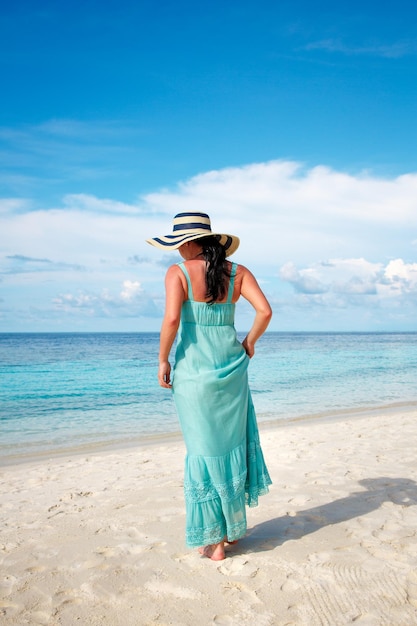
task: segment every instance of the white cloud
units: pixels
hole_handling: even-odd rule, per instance
[[[289,262],[282,266],[279,273],[282,280],[291,284],[297,293],[314,295],[327,294],[326,298],[314,298],[314,301],[329,304],[333,301],[339,305],[354,296],[368,296],[377,294],[377,285],[383,274],[382,265],[367,262],[364,258],[358,259],[334,259],[324,262],[319,262],[309,267],[298,269],[294,263]]]
[[[327,286],[316,276],[314,274],[314,269],[309,268],[299,271],[293,262],[287,262],[280,270],[280,276],[283,280],[292,284],[297,291],[304,293],[310,293],[314,294],[323,293],[328,290]]]
[[[45,258],[35,258],[17,254],[15,255],[6,255],[4,263],[0,272],[6,274],[10,274],[50,272],[77,272],[84,271],[85,267],[75,264],[71,264],[52,260]]]
[[[395,280],[399,279],[404,281],[415,286],[417,283],[417,263],[407,264],[401,259],[397,259],[390,262],[387,267],[385,273],[386,277],[391,280]]]
[[[384,272],[384,279],[381,283],[380,290],[381,294],[388,297],[396,297],[406,295],[410,295],[417,296],[417,263],[406,263],[401,259],[395,259],[388,264]]]
[[[308,44],[303,48],[306,50],[323,50],[329,52],[341,53],[350,56],[374,56],[386,58],[400,58],[404,56],[413,55],[417,54],[417,48],[415,42],[407,40],[400,41],[389,44],[377,44],[373,43],[360,45],[351,44],[347,44],[339,39],[324,39]]]
[[[180,206],[180,210],[210,210],[223,211],[228,218],[254,217],[253,211],[257,211],[259,220],[265,228],[265,218],[280,218],[307,221],[320,216],[355,219],[361,222],[371,221],[380,222],[403,221],[411,219],[416,223],[417,174],[408,174],[392,179],[382,179],[365,172],[355,175],[335,171],[322,165],[306,170],[299,162],[273,161],[268,163],[257,164],[205,173],[192,178],[187,182],[179,184],[177,190],[148,194],[144,199],[147,205],[157,212],[172,214]]]
[[[170,232],[174,213],[190,210],[206,211],[211,215],[213,229],[239,235],[242,243],[234,258],[252,269],[270,298],[284,307],[291,284],[297,294],[288,301],[299,306],[371,307],[406,300],[411,308],[416,286],[415,246],[417,222],[417,174],[412,173],[394,178],[380,178],[367,173],[351,174],[320,166],[309,169],[296,162],[273,161],[203,173],[179,184],[173,189],[144,195],[134,204],[83,194],[67,194],[58,207],[37,209],[28,201],[10,199],[0,204],[0,272],[3,276],[2,286],[8,309],[13,310],[13,303],[19,296],[29,307],[31,298],[53,300],[62,311],[90,310],[92,315],[118,315],[117,310],[137,314],[161,315],[164,267],[178,259],[178,254],[165,254],[145,243],[146,238]],[[20,268],[22,275],[20,279],[9,270]]]
[[[85,121],[73,119],[57,119],[49,120],[40,124],[23,124],[17,127],[0,127],[0,139],[9,143],[10,147],[18,149],[24,149],[30,152],[36,153],[41,157],[52,154],[59,156],[58,149],[66,145],[82,145],[84,149],[91,150],[97,144],[101,145],[101,150],[107,150],[110,144],[116,143],[120,145],[143,133],[143,129],[128,120],[123,121],[117,120],[100,121],[96,120]]]
[[[396,307],[401,302],[407,302],[417,308],[417,263],[406,263],[401,259],[392,260],[385,266],[381,263],[371,263],[363,259],[333,259],[327,262],[321,262],[309,267],[298,269],[291,261],[280,268],[280,276],[283,281],[290,283],[297,294],[303,294],[305,303],[311,295],[312,302],[328,306],[345,306],[349,303],[358,306],[372,306],[389,305],[389,300],[396,299]],[[326,294],[323,298],[320,294]]]
[[[128,302],[132,301],[141,291],[141,284],[137,281],[133,281],[127,280],[123,282],[123,288],[120,294],[121,299]]]
[[[275,161],[205,173],[179,184],[175,189],[145,195],[134,205],[83,194],[65,195],[62,207],[49,209],[15,210],[9,200],[0,216],[0,227],[7,237],[2,236],[5,253],[39,257],[58,258],[62,251],[66,256],[65,262],[82,262],[86,259],[124,254],[131,257],[137,255],[160,259],[144,242],[145,238],[171,231],[172,216],[179,211],[198,210],[211,214],[213,229],[238,234],[241,238],[242,261],[260,262],[267,252],[279,264],[288,261],[309,261],[338,256],[396,257],[404,255],[404,247],[412,248],[415,235],[412,229],[417,226],[417,174],[410,174],[391,179],[382,179],[366,174],[355,175],[338,172],[321,166],[308,170],[293,162]]]
[[[77,293],[65,293],[53,298],[52,302],[55,310],[67,313],[73,313],[80,310],[86,315],[92,317],[137,317],[141,316],[160,317],[161,313],[150,296],[143,291],[139,282],[137,281],[124,280],[120,294],[113,294],[109,289],[105,288],[99,293],[84,291],[80,291]]]
[[[26,211],[31,209],[31,204],[28,200],[20,198],[0,198],[0,214],[9,215],[22,211]]]
[[[243,263],[258,264],[267,261],[280,265],[289,260],[306,263],[332,257],[361,257],[383,259],[414,254],[412,241],[417,225],[417,174],[406,174],[392,179],[376,177],[364,172],[354,175],[319,166],[308,169],[296,162],[275,161],[204,173],[180,184],[177,188],[147,195],[140,200],[153,216],[160,216],[159,233],[169,233],[172,215],[179,211],[198,210],[209,212],[214,229],[239,234],[241,240],[240,257]]]
[[[62,309],[75,308],[89,308],[93,311],[95,303],[99,300],[98,296],[90,294],[80,293],[76,295],[71,294],[67,293],[68,294],[63,294],[54,299],[54,303],[57,307]]]
[[[101,213],[134,215],[139,216],[140,212],[139,207],[138,207],[110,199],[106,199],[98,198],[94,196],[86,194],[68,194],[63,199],[63,203],[71,210],[77,210]]]

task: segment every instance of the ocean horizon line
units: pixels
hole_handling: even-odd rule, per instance
[[[263,336],[274,335],[413,335],[417,334],[417,329],[415,330],[267,330]],[[43,331],[31,331],[0,331],[0,336],[21,335],[159,335],[161,331],[139,331],[122,331],[89,330]],[[237,330],[238,335],[244,334],[248,330]]]

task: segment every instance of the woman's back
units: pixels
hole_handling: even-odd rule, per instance
[[[234,342],[237,342],[234,326],[235,304],[232,300],[235,292],[234,286],[235,282],[237,266],[236,264],[230,264],[229,275],[226,286],[227,288],[225,296],[219,301],[209,304],[200,298],[205,294],[200,281],[204,279],[204,274],[201,270],[201,267],[194,266],[190,274],[190,263],[179,263],[178,268],[185,282],[184,291],[184,300],[182,305],[181,316],[182,327],[180,333],[180,342],[189,343],[189,341],[203,340],[203,336],[207,334],[209,328],[213,326],[225,327],[226,326],[232,327],[233,337]],[[196,337],[196,330],[192,328],[188,328],[188,324],[202,326],[202,336]],[[218,343],[219,337],[215,336],[211,342]],[[237,344],[241,347],[240,343]]]
[[[200,258],[186,261],[179,265],[185,267],[187,273],[192,287],[193,301],[207,303],[206,268],[206,264],[205,260]],[[240,266],[231,263],[227,261],[226,266],[227,274],[230,275],[233,266],[235,267],[234,276],[232,281],[233,289],[231,299],[229,292],[230,278],[225,275],[225,285],[226,289],[222,298],[215,301],[217,303],[225,303],[229,301],[234,303],[239,299],[241,279]],[[184,289],[185,299],[190,299],[188,282],[185,273],[181,280]]]

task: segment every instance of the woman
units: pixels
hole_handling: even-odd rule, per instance
[[[158,378],[161,387],[173,389],[173,395],[187,450],[184,484],[186,507],[186,542],[189,547],[198,547],[201,554],[217,561],[225,558],[225,544],[234,543],[247,532],[245,504],[256,507],[259,495],[267,493],[271,481],[262,456],[255,414],[248,385],[247,370],[249,359],[254,355],[256,342],[268,326],[272,313],[270,306],[254,277],[247,268],[225,260],[238,248],[239,239],[235,236],[212,233],[209,215],[202,213],[182,213],[174,216],[174,226],[172,235],[147,240],[150,244],[162,249],[178,249],[185,262],[169,267],[166,276],[166,308],[161,330]],[[238,341],[234,325],[235,304],[241,295],[253,306],[255,313],[253,325],[242,343]],[[172,384],[169,354],[179,329]]]

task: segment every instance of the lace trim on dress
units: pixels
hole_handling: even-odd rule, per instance
[[[215,499],[219,497],[224,501],[229,502],[235,499],[244,490],[246,479],[246,471],[240,475],[225,483],[214,483],[211,481],[200,482],[187,480],[184,483],[185,496],[187,501],[196,503],[199,502],[204,502]]]
[[[231,525],[226,529],[225,523],[218,523],[210,527],[202,527],[188,528],[186,531],[186,542],[188,546],[193,547],[204,546],[219,543],[227,536],[228,541],[234,541],[244,536],[247,528],[246,521],[242,521]]]
[[[186,478],[184,484],[184,489],[186,500],[193,503],[200,503],[205,502],[219,498],[225,502],[231,502],[244,491],[246,504],[251,508],[257,506],[259,496],[269,493],[269,486],[272,482],[265,464],[258,436],[255,440],[250,442],[247,447],[247,471],[239,475],[224,483],[215,483],[211,480],[203,481],[197,481]]]
[[[247,463],[248,467],[247,476],[245,484],[245,495],[246,503],[250,508],[258,506],[258,500],[259,496],[267,494],[269,491],[269,486],[272,482],[265,464],[262,451],[259,440],[259,436],[256,434],[253,440],[248,444],[247,453]]]

